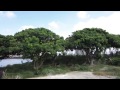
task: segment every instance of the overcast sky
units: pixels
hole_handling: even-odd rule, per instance
[[[77,30],[80,30],[84,28],[88,28],[95,27],[104,29],[110,33],[115,34],[120,34],[120,12],[118,11],[0,11],[0,34],[7,35],[14,35],[15,33],[25,29],[28,28],[44,27],[49,29],[61,36],[65,37],[65,38],[73,32]]]

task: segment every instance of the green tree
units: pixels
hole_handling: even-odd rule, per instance
[[[28,29],[22,31],[15,34],[15,36],[18,42],[22,43],[21,49],[22,53],[20,54],[22,54],[24,58],[29,58],[33,60],[33,65],[35,70],[38,70],[42,66],[44,61],[48,58],[50,57],[54,57],[56,55],[57,51],[64,51],[64,41],[63,37],[61,37],[57,35],[51,31],[47,29],[43,28],[39,28],[31,29],[32,28]]]
[[[15,40],[14,36],[10,35],[6,35],[8,36],[5,36],[2,42],[3,48],[3,56],[5,57],[9,57],[9,55],[15,55],[17,52],[17,48],[18,50],[17,46],[18,47],[16,39]]]
[[[0,35],[0,57],[1,59],[4,58],[4,50],[5,50],[3,42],[5,37],[4,35]]]
[[[95,58],[95,61],[99,60],[99,57],[101,57],[101,53],[106,47],[107,44],[108,46],[108,41],[106,37],[107,33],[108,34],[105,30],[98,28],[85,28],[82,30],[80,30],[73,32],[72,36],[68,37],[66,40],[66,47],[64,48],[69,49],[71,49],[82,50],[86,52],[86,57],[87,63],[91,64],[92,65]]]
[[[20,51],[20,49],[19,51],[20,47],[18,43],[17,42],[17,38],[16,40],[14,36],[8,36],[5,38],[8,38],[9,46],[8,51],[9,49],[9,55],[17,55],[15,54],[19,55]]]
[[[115,51],[116,50],[117,53],[120,47],[120,35],[109,34],[108,36],[107,34],[108,44],[107,48],[111,49],[112,47]],[[111,50],[111,52],[112,52],[112,51]]]

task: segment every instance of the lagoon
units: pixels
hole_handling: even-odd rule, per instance
[[[7,58],[9,59],[4,59],[0,60],[0,67],[6,67],[8,65],[21,64],[28,62],[32,62],[32,60],[30,59],[15,59]]]

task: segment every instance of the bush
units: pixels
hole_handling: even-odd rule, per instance
[[[86,60],[85,57],[86,56],[80,56],[76,55],[78,56],[68,55],[66,56],[58,56],[55,61],[55,63],[60,64],[69,65],[80,64],[80,65],[84,64]]]
[[[85,65],[81,65],[77,64],[72,66],[71,65],[70,70],[75,71],[89,71],[91,69],[87,66]]]
[[[108,61],[109,66],[110,65],[113,65],[120,66],[120,57],[112,57],[111,60]]]

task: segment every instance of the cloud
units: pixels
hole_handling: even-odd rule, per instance
[[[59,29],[59,24],[58,26],[57,22],[53,21],[49,23],[48,26],[49,29]]]
[[[79,11],[77,14],[78,18],[83,19],[85,19],[89,17],[88,13],[85,11]]]
[[[0,15],[3,15],[3,11],[0,11]]]
[[[114,34],[120,34],[120,12],[113,12],[113,13],[107,16],[101,16],[97,18],[90,18],[86,21],[81,21],[74,25],[74,30],[80,30],[84,28],[90,28],[95,27],[104,29],[108,32]]]
[[[16,17],[15,13],[11,11],[5,11],[7,12],[3,11],[0,11],[0,16],[3,16],[8,18],[12,18]]]
[[[31,28],[36,28],[34,26],[30,25],[26,25],[22,26],[18,29],[19,31]]]
[[[68,35],[68,31],[67,31],[65,23],[61,22],[57,22],[53,21],[49,23],[48,24],[48,29],[49,29],[58,35],[63,36],[65,39]]]
[[[14,18],[16,16],[14,12],[10,11],[8,11],[5,13],[6,17],[10,18]]]

